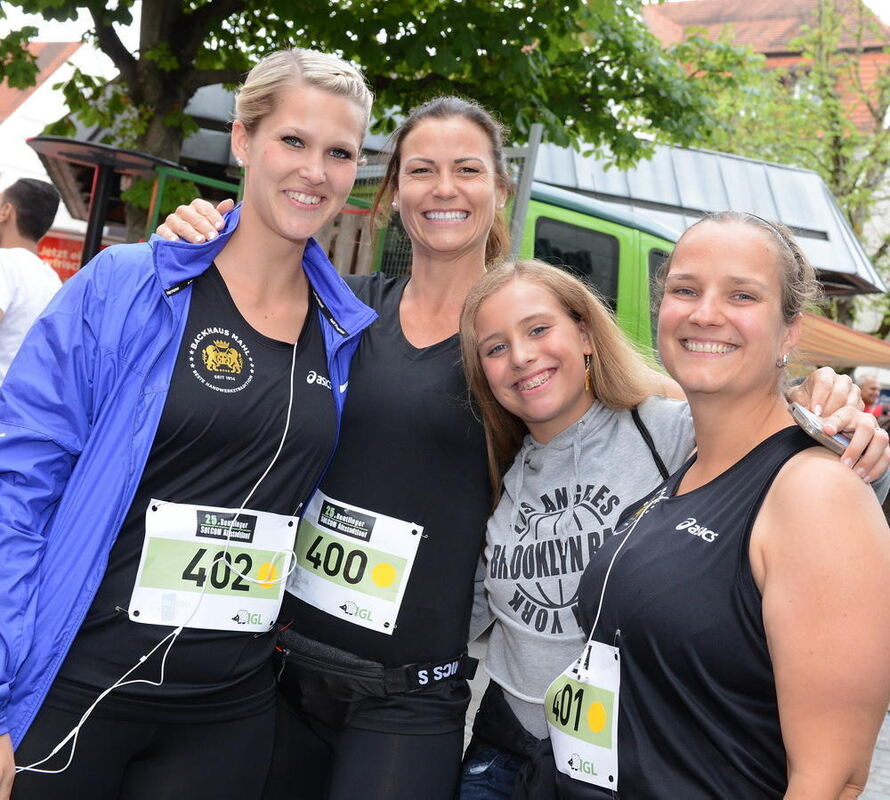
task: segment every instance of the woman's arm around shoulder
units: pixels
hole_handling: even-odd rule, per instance
[[[865,782],[875,740],[890,698],[890,533],[872,490],[832,455],[813,448],[792,458],[777,476],[754,525],[750,547],[752,571],[763,596],[763,618],[775,676],[781,727],[788,760],[789,785],[785,800],[830,800],[858,796]]]

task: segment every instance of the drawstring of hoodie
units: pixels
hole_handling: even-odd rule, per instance
[[[573,534],[572,525],[575,513],[575,497],[579,483],[580,476],[581,442],[583,435],[584,419],[578,422],[572,439],[573,463],[572,479],[568,487],[568,505],[560,525],[560,533],[567,537]]]
[[[516,529],[519,521],[519,509],[522,486],[524,477],[526,458],[528,450],[534,446],[533,441],[526,441],[523,444],[516,458],[517,465],[516,474],[514,478],[512,497],[513,502],[511,510],[509,530],[510,530],[510,535],[509,539],[511,543],[516,541],[517,533]]]
[[[578,420],[572,433],[572,471],[571,478],[567,486],[567,505],[554,527],[554,534],[566,538],[576,532],[573,527],[575,512],[575,500],[580,479],[582,451],[582,441],[584,437],[584,426],[586,419]],[[514,461],[515,466],[510,488],[512,503],[509,522],[510,542],[514,544],[517,540],[521,512],[520,503],[527,466],[531,458],[531,452],[542,448],[531,437],[527,437]]]

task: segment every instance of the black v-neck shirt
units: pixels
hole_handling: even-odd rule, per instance
[[[408,278],[391,279],[379,275],[350,278],[349,285],[361,300],[379,313],[379,318],[364,334],[352,365],[338,448],[320,489],[333,498],[425,527],[393,635],[379,633],[327,614],[287,594],[281,616],[301,634],[389,666],[448,659],[466,648],[473,593],[475,569],[484,539],[485,525],[491,506],[483,428],[471,409],[460,359],[459,340],[457,334],[428,347],[416,348],[406,340],[399,321],[399,304]]]
[[[273,458],[281,442],[287,415],[294,346],[259,334],[240,314],[215,264],[194,281],[188,317],[159,426],[136,494],[109,557],[107,570],[87,616],[60,671],[56,689],[76,703],[111,684],[168,633],[172,628],[131,622],[126,614],[143,546],[146,507],[152,497],[173,502],[239,508]],[[247,508],[291,515],[313,489],[331,455],[336,440],[336,413],[328,371],[319,312],[310,295],[309,309],[297,342],[293,374],[293,401],[287,437],[278,460],[247,503]],[[118,698],[160,701],[248,697],[260,685],[270,689],[268,666],[274,642],[273,633],[257,635],[226,631],[185,629],[173,647],[166,664],[166,679],[160,688],[141,684],[119,688],[102,705],[107,708]],[[154,656],[134,677],[157,677],[160,660]]]

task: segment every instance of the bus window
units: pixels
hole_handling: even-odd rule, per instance
[[[536,220],[534,250],[535,257],[548,263],[563,267],[584,280],[595,288],[606,303],[614,310],[616,305],[619,261],[619,244],[617,238],[597,231],[543,217]]]
[[[648,257],[648,267],[650,282],[650,286],[653,286],[659,270],[662,264],[669,254],[663,250],[657,249],[650,249]]]
[[[648,259],[648,267],[650,291],[650,311],[653,343],[657,342],[657,310],[654,306],[653,297],[655,282],[662,264],[669,254],[662,250],[653,248],[649,250]]]

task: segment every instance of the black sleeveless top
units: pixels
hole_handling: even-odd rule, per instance
[[[774,678],[762,618],[761,598],[748,562],[750,533],[764,498],[776,474],[788,459],[815,443],[797,427],[780,430],[711,482],[683,495],[673,496],[691,461],[648,497],[665,496],[642,518],[613,565],[594,639],[620,648],[622,660],[618,731],[619,791],[614,794],[558,775],[561,797],[693,800],[720,798],[781,798],[787,786],[786,757],[780,729]],[[580,585],[580,614],[585,633],[593,623],[605,574],[617,546],[625,539],[619,532],[602,546],[587,568]],[[629,520],[635,509],[628,509],[623,518]]]

